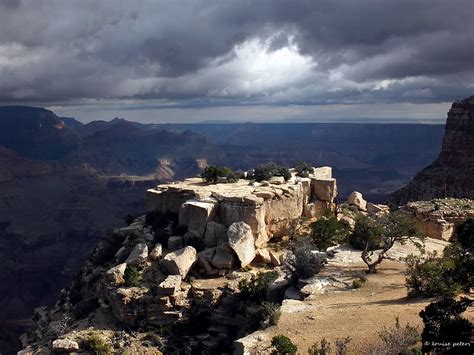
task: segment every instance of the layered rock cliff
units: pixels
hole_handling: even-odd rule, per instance
[[[243,179],[235,183],[207,184],[196,178],[159,186],[147,192],[147,215],[138,218],[126,228],[118,229],[102,240],[69,289],[64,290],[54,309],[49,311],[44,308],[36,309],[33,329],[21,338],[27,353],[88,351],[95,335],[108,345],[111,352],[116,349],[124,352],[157,354],[159,349],[168,353],[227,353],[232,350],[234,340],[247,334],[254,329],[253,321],[236,297],[239,281],[248,278],[260,268],[270,267],[283,276],[282,266],[285,251],[270,240],[288,235],[294,223],[304,216],[318,217],[335,208],[333,200],[337,194],[336,180],[332,178],[331,167],[317,168],[307,179],[293,175],[287,182],[281,177],[273,177],[268,181],[260,183]],[[269,297],[279,303],[289,285],[287,280],[280,279]],[[130,270],[136,270],[135,282],[131,281]],[[248,268],[252,262],[253,271]]]
[[[460,198],[474,198],[474,96],[454,102],[448,113],[441,152],[436,160],[429,166],[419,172],[407,186],[392,194],[389,201],[392,204],[402,205],[409,201],[426,200],[449,197]]]

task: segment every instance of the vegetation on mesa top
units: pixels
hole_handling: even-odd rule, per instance
[[[241,171],[234,171],[227,167],[210,166],[205,168],[200,177],[206,182],[215,184],[218,183],[232,183],[236,182],[240,179],[254,180],[258,182],[269,180],[273,177],[283,177],[286,182],[291,178],[291,172],[287,167],[275,164],[276,163],[268,163],[259,165],[245,174]],[[302,177],[307,177],[314,172],[314,168],[309,163],[298,161],[293,168],[297,176]]]

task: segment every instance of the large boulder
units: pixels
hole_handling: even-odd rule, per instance
[[[182,279],[180,275],[169,275],[158,285],[157,290],[157,294],[164,295],[174,295],[178,290],[179,292],[182,280]]]
[[[221,241],[222,241],[226,240],[227,236],[227,229],[224,225],[217,223],[213,221],[209,221],[207,225],[204,238],[204,242],[207,248],[208,247],[215,247],[219,245]]]
[[[79,345],[76,341],[68,339],[57,339],[52,342],[52,350],[55,352],[75,352],[79,350]]]
[[[367,212],[371,214],[387,214],[390,212],[390,208],[386,205],[380,204],[374,204],[370,202],[367,202],[366,208],[367,206]]]
[[[207,222],[213,220],[215,216],[217,211],[218,205],[217,201],[202,201],[193,200],[187,201],[181,206],[179,213],[179,223],[188,227],[188,230],[197,232],[199,236],[203,235],[206,228]]]
[[[149,254],[149,258],[154,261],[160,259],[162,255],[162,245],[159,243],[158,242]]]
[[[234,344],[234,355],[241,355],[262,354],[266,354],[270,345],[270,339],[268,335],[264,333],[260,329],[260,331],[255,332],[248,335],[235,341]]]
[[[133,249],[126,260],[125,263],[131,265],[135,265],[140,264],[146,261],[148,257],[148,248],[146,244],[144,243],[137,243],[134,247]]]
[[[338,192],[337,189],[336,179],[332,178],[323,179],[317,178],[313,178],[311,181],[312,189],[314,194],[319,200],[328,202],[332,202],[337,195]]]
[[[212,248],[208,248],[198,253],[198,265],[200,269],[202,269],[209,274],[212,273],[213,269],[211,263],[212,263],[212,259],[214,256],[216,252],[216,248],[214,247]]]
[[[227,232],[228,240],[230,248],[233,249],[238,258],[240,262],[242,267],[249,265],[256,256],[255,243],[254,237],[250,226],[243,222],[237,222],[232,224],[229,228]]]
[[[235,258],[233,252],[228,243],[221,243],[216,249],[216,251],[213,257],[212,256],[211,264],[215,267],[219,269],[232,269],[235,263]]]
[[[109,269],[106,273],[107,279],[115,284],[120,284],[124,282],[124,275],[127,264],[123,263]]]
[[[197,252],[194,248],[190,246],[186,246],[186,247],[168,254],[162,259],[162,264],[170,275],[179,275],[183,278],[185,278],[192,267],[197,261]]]
[[[363,196],[360,192],[354,191],[349,196],[347,200],[347,203],[350,205],[356,206],[359,210],[363,211],[367,211],[367,202],[363,197]]]

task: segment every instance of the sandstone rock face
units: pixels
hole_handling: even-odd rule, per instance
[[[391,205],[402,205],[410,201],[430,200],[434,198],[445,198],[445,197],[474,199],[474,96],[454,102],[447,115],[446,127],[441,151],[437,159],[429,166],[418,173],[408,185],[392,194],[387,202]]]
[[[379,204],[374,204],[370,202],[367,202],[367,212],[373,214],[384,214],[389,213],[390,210],[388,206],[387,205]]]
[[[314,193],[319,200],[324,201],[332,202],[335,197],[336,197],[337,193],[337,189],[336,180],[332,178],[325,179],[321,179],[313,178],[311,181],[311,185]]]
[[[454,233],[455,227],[464,221],[468,218],[474,218],[474,200],[466,199],[457,199],[449,198],[447,199],[436,199],[429,201],[423,201],[411,202],[402,207],[402,210],[412,215],[417,219],[420,228],[425,235],[432,238],[449,241]]]
[[[52,348],[54,352],[74,352],[79,350],[79,346],[77,342],[72,340],[66,339],[55,339],[52,344]]]
[[[215,255],[212,258],[211,262],[213,266],[219,269],[232,269],[235,264],[235,258],[233,252],[228,243],[221,243],[216,249]]]
[[[238,222],[232,224],[229,228],[227,233],[228,237],[229,246],[233,249],[237,256],[240,262],[242,267],[244,267],[250,264],[254,258],[256,254],[254,237],[251,228],[246,223],[242,222]]]
[[[106,274],[109,281],[113,282],[115,284],[120,284],[124,282],[124,275],[127,265],[126,263],[122,263],[108,270]]]
[[[165,280],[162,281],[158,286],[157,290],[157,294],[168,295],[172,295],[176,293],[180,288],[182,280],[181,276],[179,275],[168,275]]]
[[[227,228],[223,225],[219,223],[213,222],[215,221],[211,221],[207,223],[207,225],[204,240],[206,247],[216,247],[220,242],[221,241],[225,240],[227,236]]]
[[[144,243],[137,243],[133,249],[125,262],[126,264],[135,265],[142,263],[146,261],[148,257],[148,248],[146,244]]]
[[[217,207],[217,203],[213,201],[203,201],[191,200],[193,201],[188,201],[182,204],[180,208],[179,215],[179,223],[188,226],[189,231],[194,231],[198,233],[198,235],[202,236],[205,230],[208,221],[213,220],[216,214]]]
[[[235,341],[234,344],[234,355],[244,355],[263,354],[265,353],[265,349],[269,347],[271,341],[270,340],[269,336],[265,334],[261,331],[257,331]]]
[[[365,200],[360,192],[354,191],[349,196],[347,200],[347,203],[350,205],[356,206],[359,210],[364,211],[368,210],[367,209],[367,201]]]
[[[199,268],[203,269],[206,273],[211,274],[213,270],[212,265],[212,260],[216,252],[216,248],[214,247],[212,248],[208,248],[198,253],[198,264]]]
[[[162,264],[166,269],[170,275],[179,275],[183,278],[185,278],[193,265],[197,262],[197,253],[195,249],[190,246],[186,246],[186,247],[171,253],[167,254],[162,260]]]
[[[338,220],[342,223],[348,227],[349,227],[349,229],[353,230],[355,226],[355,222],[356,223],[354,219],[348,216],[341,215],[340,218],[338,215]]]
[[[162,255],[162,245],[159,243],[157,243],[153,248],[151,252],[149,254],[149,258],[154,261],[160,259]]]
[[[333,200],[337,193],[336,181],[332,177],[332,169],[328,167],[316,168],[309,178],[302,178],[294,176],[288,181],[281,179],[274,179],[270,182],[254,183],[245,180],[241,180],[235,183],[217,184],[204,184],[200,178],[193,178],[178,182],[160,185],[156,188],[147,191],[147,211],[168,212],[179,214],[179,222],[198,235],[204,237],[206,246],[211,247],[217,246],[224,233],[224,229],[229,228],[233,223],[244,222],[250,227],[254,237],[254,243],[256,248],[264,247],[270,238],[286,235],[292,223],[295,219],[305,215],[315,218],[322,216],[326,210],[334,207]]]

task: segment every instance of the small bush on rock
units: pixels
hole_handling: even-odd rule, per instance
[[[271,345],[276,349],[275,353],[279,355],[295,355],[297,352],[297,346],[287,337],[283,335],[278,335],[273,337],[271,341]]]
[[[205,182],[210,183],[216,184],[222,179],[228,182],[232,183],[238,181],[240,177],[238,173],[236,173],[229,168],[223,167],[210,166],[205,168],[205,169],[201,175],[201,177]]]
[[[257,329],[264,329],[277,324],[279,319],[281,315],[280,306],[277,304],[269,302],[262,302],[258,308],[256,313],[254,316],[254,322]]]
[[[252,276],[250,280],[243,279],[239,282],[238,287],[240,291],[240,297],[245,301],[251,301],[258,302],[266,300],[266,291],[269,285],[273,282],[278,278],[278,271],[270,271],[272,272],[259,273],[255,276]]]
[[[92,334],[87,340],[86,343],[85,348],[93,353],[93,354],[98,355],[107,355],[113,353],[113,349],[111,345],[105,341],[102,337],[96,334]]]
[[[293,254],[288,257],[285,264],[286,270],[294,282],[301,278],[308,278],[313,276],[319,273],[327,261],[326,258],[319,253],[314,252],[309,246],[303,246],[301,247],[297,247],[293,252]]]
[[[127,266],[124,273],[124,285],[128,287],[134,287],[138,286],[141,278],[141,276],[138,270],[135,266],[127,265]]]
[[[295,171],[297,176],[302,177],[307,177],[314,172],[314,170],[313,166],[309,163],[301,161],[297,161],[294,167],[294,171]]]
[[[268,163],[266,164],[258,165],[255,169],[248,174],[247,178],[255,180],[259,182],[261,181],[268,180],[274,176],[282,176],[287,182],[291,177],[291,173],[287,167],[282,166],[272,163]]]

